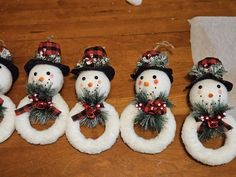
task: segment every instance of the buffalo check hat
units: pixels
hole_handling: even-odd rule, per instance
[[[134,80],[138,79],[137,78],[143,71],[151,69],[154,69],[162,71],[167,74],[167,75],[172,83],[173,82],[172,69],[166,67],[168,63],[168,54],[165,52],[160,52],[157,50],[153,49],[153,50],[146,51],[141,57],[137,63],[135,70],[131,75],[131,78]]]
[[[12,61],[11,53],[10,52],[5,46],[3,42],[0,45],[0,63],[7,67],[10,70],[13,80],[14,83],[17,79],[19,75],[19,71],[17,67],[17,66],[14,65]]]
[[[24,68],[27,74],[29,74],[29,73],[34,66],[41,64],[46,64],[55,66],[59,68],[62,72],[64,76],[68,75],[68,74],[70,70],[68,66],[61,64],[61,52],[60,45],[56,43],[49,40],[40,43],[38,48],[36,56],[32,59],[31,59],[25,64]]]
[[[108,59],[107,56],[106,52],[104,48],[100,46],[93,46],[95,47],[90,47],[86,49],[85,48],[84,54],[81,61],[78,62],[76,66],[71,72],[72,73],[77,76],[83,71],[92,70],[102,71],[108,78],[110,80],[112,80],[115,74],[115,72],[114,68],[110,65],[109,61],[109,57]]]
[[[221,82],[226,87],[228,91],[231,91],[233,87],[233,84],[230,82],[223,79],[223,76],[225,72],[227,72],[224,68],[222,63],[218,58],[210,57],[206,57],[198,62],[198,64],[193,66],[192,70],[189,72],[189,76],[193,79],[193,81],[190,85],[185,88],[190,89],[191,89],[193,85],[202,80],[208,79],[212,79]]]

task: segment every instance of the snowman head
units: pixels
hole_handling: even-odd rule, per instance
[[[79,74],[77,78],[75,88],[76,86],[76,92],[78,96],[82,96],[85,92],[86,91],[88,91],[89,94],[93,94],[97,91],[100,95],[104,95],[105,99],[107,97],[110,91],[110,82],[107,76],[101,71],[91,70],[86,70],[88,71],[83,71]]]
[[[37,85],[42,85],[45,87],[50,87],[51,85],[51,89],[55,89],[55,92],[58,93],[61,89],[63,85],[64,81],[64,79],[62,71],[57,67],[52,65],[44,64],[40,64],[35,66],[34,66],[29,73],[28,79],[28,83],[34,84]]]
[[[192,105],[198,103],[198,104],[202,104],[207,107],[209,107],[217,104],[220,103],[226,104],[228,100],[228,92],[226,87],[225,86],[225,85],[218,81],[211,79],[204,79],[194,84],[190,90],[189,94],[189,98],[190,102]]]
[[[13,79],[12,75],[10,71],[5,65],[1,64],[0,65],[0,75],[3,77],[0,77],[0,93],[3,94],[7,93],[10,89],[12,85],[13,81]]]
[[[153,69],[149,69],[142,72],[137,78],[135,82],[135,87],[136,93],[142,92],[146,93],[149,98],[155,98],[159,96],[161,94],[159,93],[164,93],[167,97],[169,94],[171,86],[171,82],[168,76],[165,72],[158,70]]]

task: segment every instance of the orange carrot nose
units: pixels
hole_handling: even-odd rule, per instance
[[[144,86],[147,87],[149,86],[149,82],[144,82]]]
[[[214,95],[211,93],[209,93],[208,96],[210,98],[212,98]]]
[[[44,80],[44,77],[41,76],[41,78],[40,76],[38,80],[41,82],[45,81]]]
[[[90,81],[88,84],[88,87],[92,87],[93,85],[92,81],[91,83]]]

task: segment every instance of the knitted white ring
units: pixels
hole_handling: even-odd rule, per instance
[[[176,124],[175,119],[170,109],[168,107],[167,109],[166,118],[167,116],[167,121],[166,121],[164,126],[160,133],[154,138],[150,139],[145,139],[139,136],[135,133],[134,126],[134,121],[136,116],[139,112],[140,111],[136,108],[134,103],[131,103],[126,107],[121,115],[120,124],[121,137],[122,137],[124,141],[128,146],[134,150],[139,152],[152,154],[159,153],[165,149],[173,140],[175,135],[176,128]]]
[[[107,119],[105,125],[105,130],[103,134],[99,137],[97,139],[87,138],[80,132],[80,122],[79,120],[75,121],[73,121],[71,117],[76,114],[80,112],[84,109],[81,103],[77,103],[72,109],[69,114],[66,131],[66,136],[71,145],[75,148],[82,152],[90,154],[96,154],[106,150],[110,148],[116,141],[119,135],[119,116],[117,112],[114,107],[109,104],[105,102],[104,103],[104,108],[103,108],[107,113],[108,114]]]
[[[191,113],[186,119],[183,125],[182,132],[182,139],[186,149],[189,154],[195,159],[205,164],[213,166],[216,165],[221,165],[229,162],[235,157],[236,153],[236,122],[232,116],[229,115],[223,120],[227,123],[233,127],[234,128],[230,130],[225,133],[226,136],[225,143],[223,146],[217,149],[213,149],[204,147],[198,138],[197,131],[199,127],[201,124],[201,122],[196,122],[196,120],[192,117]]]
[[[24,113],[17,116],[15,121],[16,125],[16,129],[19,134],[28,142],[34,144],[38,144],[43,145],[50,144],[56,141],[57,141],[58,138],[64,134],[66,125],[66,119],[68,115],[69,111],[69,110],[68,106],[64,100],[60,95],[61,94],[56,94],[58,95],[53,96],[52,101],[54,106],[61,111],[60,115],[58,117],[55,121],[53,125],[47,129],[41,131],[33,128],[30,123],[29,118],[29,112]],[[28,97],[23,98],[18,106],[18,108],[20,108],[25,105],[29,103],[31,103]]]
[[[4,95],[1,95],[0,97],[4,100],[3,105],[3,106],[7,108],[4,112],[4,117],[1,123],[0,124],[0,143],[4,142],[6,140],[11,136],[14,131],[15,127],[15,114],[14,109],[15,111],[15,105],[10,98]]]

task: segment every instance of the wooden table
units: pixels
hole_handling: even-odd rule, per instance
[[[20,76],[8,95],[17,104],[26,94],[25,90],[27,77],[23,69],[24,64],[33,56],[38,44],[52,34],[55,36],[55,41],[61,44],[63,63],[73,68],[78,60],[82,57],[83,50],[88,46],[97,45],[105,46],[112,63],[116,70],[116,75],[112,83],[112,89],[107,101],[116,107],[120,114],[125,107],[134,97],[133,87],[134,83],[129,77],[139,57],[145,50],[152,49],[156,43],[165,40],[170,42],[176,47],[170,57],[170,66],[174,71],[174,81],[169,99],[176,105],[173,109],[177,123],[177,130],[175,140],[166,150],[159,154],[151,155],[143,154],[132,151],[119,137],[115,145],[109,150],[97,155],[89,155],[81,153],[72,147],[64,136],[52,145],[42,146],[29,144],[25,141],[15,132],[9,139],[0,145],[0,176],[5,177],[18,176],[16,177],[37,176],[48,177],[55,176],[59,177],[76,176],[110,176],[114,177],[139,176],[147,177],[156,176],[160,177],[175,176],[181,177],[236,176],[236,160],[219,167],[210,167],[193,160],[186,152],[180,138],[180,131],[184,120],[189,111],[186,100],[187,92],[183,91],[185,87],[189,82],[185,77],[192,66],[190,43],[190,26],[187,20],[197,16],[229,16],[236,15],[236,1],[220,0],[216,1],[176,0],[145,0],[140,7],[134,7],[121,0],[76,0],[56,0],[46,1],[16,0],[6,1],[0,0],[0,38],[4,40],[14,56],[14,61],[20,70]],[[64,87],[61,93],[71,108],[76,102],[74,91],[75,81],[71,75],[66,77]],[[81,130],[89,137],[97,137],[103,132],[104,128],[100,126],[92,130],[84,128]],[[212,147],[219,147],[223,140],[218,140],[206,145]],[[150,132],[145,133],[136,129],[141,136],[152,137]]]

